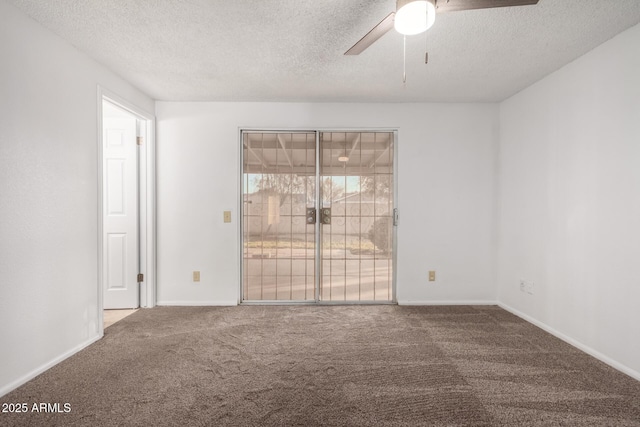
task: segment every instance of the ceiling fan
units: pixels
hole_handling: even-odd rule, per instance
[[[392,12],[356,43],[343,55],[358,55],[389,31],[393,26],[400,33],[404,35],[415,35],[426,31],[434,24],[436,13],[440,13],[466,10],[514,6],[533,5],[537,4],[539,0],[396,0],[396,11]],[[427,62],[427,56],[424,61]]]

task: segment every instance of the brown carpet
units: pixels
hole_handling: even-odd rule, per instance
[[[140,310],[106,330],[105,338],[0,399],[1,403],[42,403],[71,404],[69,413],[0,414],[0,425],[65,426],[112,426],[307,425],[482,426],[486,425],[527,426],[577,425],[582,426],[640,426],[640,383],[495,306],[419,307],[384,306],[244,306],[236,307],[164,307]]]

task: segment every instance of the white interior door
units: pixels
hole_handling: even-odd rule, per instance
[[[103,258],[104,309],[135,308],[139,306],[139,286],[137,277],[139,269],[138,230],[138,167],[136,133],[137,118],[131,114],[104,100],[103,103]]]

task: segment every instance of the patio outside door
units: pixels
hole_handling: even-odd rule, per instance
[[[243,243],[242,302],[390,302],[394,300],[394,178],[393,173],[395,132],[269,132],[243,131],[242,135],[243,151],[243,178],[242,239]]]

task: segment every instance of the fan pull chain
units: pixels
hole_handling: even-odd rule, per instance
[[[404,35],[403,42],[403,84],[406,84],[406,35]]]
[[[425,31],[425,64],[428,64],[428,31]],[[428,8],[427,10],[427,14],[425,18],[427,20],[424,22],[428,22]],[[449,1],[450,0],[447,0],[447,4]]]
[[[428,50],[428,43],[426,48],[425,46],[425,64],[428,64],[428,55],[429,57]]]

